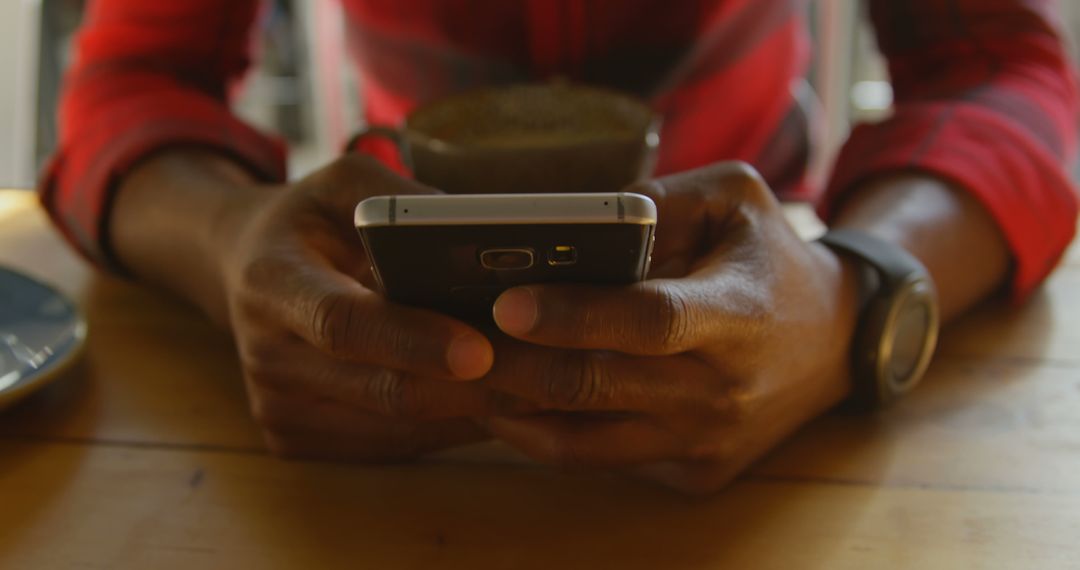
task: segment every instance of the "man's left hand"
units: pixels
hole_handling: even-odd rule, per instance
[[[653,274],[661,276],[632,286],[538,285],[509,289],[495,303],[494,315],[499,328],[512,338],[495,341],[496,363],[486,379],[491,387],[538,403],[545,412],[483,420],[492,433],[539,461],[560,465],[625,469],[688,492],[708,492],[719,488],[799,426],[841,401],[848,391],[850,343],[856,319],[857,294],[853,267],[819,244],[806,243],[793,232],[767,185],[749,165],[725,163],[627,188],[655,199],[659,214]]]

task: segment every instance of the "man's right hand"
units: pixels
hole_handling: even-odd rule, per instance
[[[394,175],[370,158],[349,155],[295,184],[273,187],[234,183],[230,197],[213,210],[207,242],[212,246],[216,275],[206,277],[221,295],[197,292],[187,295],[208,310],[231,327],[239,351],[252,410],[274,452],[288,456],[367,461],[397,459],[485,438],[485,434],[468,418],[504,413],[515,404],[473,381],[487,373],[494,359],[490,342],[473,327],[438,313],[392,304],[372,289],[371,269],[352,221],[355,204],[373,195],[433,193],[432,189]],[[144,259],[123,217],[132,215],[139,197],[125,195],[139,192],[161,166],[151,161],[130,178],[122,190],[113,226],[122,261]],[[151,278],[163,282],[169,278],[158,274]],[[168,250],[158,250],[157,256],[168,256]]]

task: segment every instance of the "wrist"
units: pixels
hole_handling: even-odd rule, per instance
[[[117,191],[110,219],[110,231],[118,259],[131,273],[144,280],[174,292],[200,308],[219,323],[227,323],[224,283],[224,258],[236,236],[222,230],[229,219],[235,225],[245,205],[251,206],[257,187],[252,176],[239,165],[210,151],[194,148],[172,148],[149,156],[125,175]]]
[[[220,189],[221,198],[208,215],[205,233],[200,241],[200,247],[208,259],[214,260],[218,275],[223,279],[233,265],[239,250],[243,247],[246,233],[255,221],[264,206],[272,200],[271,196],[278,189],[271,186],[261,186],[252,182],[229,183]]]
[[[216,307],[208,311],[217,321],[231,329],[231,312],[229,308],[229,292],[236,282],[235,272],[237,267],[242,267],[241,257],[248,241],[246,237],[260,212],[261,206],[271,199],[266,194],[273,191],[273,187],[263,187],[249,183],[241,183],[221,188],[222,198],[208,215],[205,232],[200,240],[200,248],[205,259],[209,260],[213,268],[212,282],[218,292]]]
[[[1011,254],[1003,233],[994,218],[972,193],[933,175],[917,172],[905,172],[879,176],[851,191],[829,224],[831,229],[851,229],[863,231],[895,244],[917,258],[931,275],[938,289],[942,316],[946,321],[998,291],[1008,282]]]
[[[850,256],[861,269],[865,303],[860,303],[856,335],[851,343],[853,390],[851,403],[860,409],[877,408],[887,405],[911,391],[925,373],[936,344],[940,313],[932,278],[919,260],[899,246],[859,230],[840,229],[829,231],[817,241],[842,256]]]
[[[831,318],[828,327],[832,339],[822,374],[823,384],[821,392],[822,409],[837,405],[850,395],[853,387],[852,348],[859,321],[860,312],[863,304],[861,287],[863,267],[850,256],[838,253],[817,242],[808,244],[820,261],[829,282],[827,291],[831,291],[829,311]]]

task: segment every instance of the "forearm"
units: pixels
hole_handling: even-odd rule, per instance
[[[224,293],[222,259],[225,245],[231,238],[232,217],[255,192],[268,190],[256,187],[251,176],[243,169],[229,160],[206,150],[192,149],[174,149],[157,154],[143,162],[122,180],[116,194],[109,219],[109,233],[114,252],[123,266],[139,278],[177,294],[198,306],[216,321],[223,324],[229,320]]]
[[[1010,254],[1004,238],[994,221],[981,205],[964,191],[936,178],[921,173],[905,173],[879,178],[858,191],[841,204],[832,226],[860,229],[900,245],[921,260],[931,274],[937,287],[943,317],[947,320],[957,316],[1000,289],[1009,274]]]

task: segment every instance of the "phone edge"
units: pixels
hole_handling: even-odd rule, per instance
[[[649,197],[634,193],[612,193],[576,194],[520,194],[375,196],[361,201],[356,207],[354,214],[354,225],[358,228],[394,225],[401,226],[449,225],[508,225],[541,224],[623,223],[645,225],[655,225],[657,221],[656,205]],[[564,212],[544,211],[534,215],[522,210],[491,211],[483,214],[467,214],[455,213],[436,215],[419,215],[411,218],[407,217],[409,203],[420,205],[433,198],[440,200],[462,199],[483,204],[486,198],[496,200],[511,198],[515,200],[531,198],[535,201],[554,202],[569,200],[587,204],[586,200],[604,200],[604,209],[569,217]],[[399,202],[402,207],[399,214]]]

